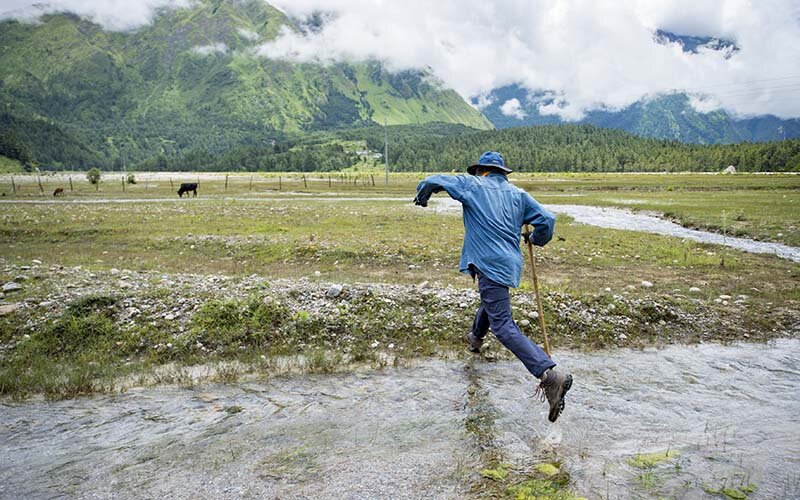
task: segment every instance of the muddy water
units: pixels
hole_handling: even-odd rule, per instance
[[[494,413],[493,444],[506,461],[521,467],[543,460],[560,460],[572,477],[572,489],[590,498],[672,497],[705,498],[707,490],[744,482],[758,485],[751,498],[799,498],[800,486],[800,340],[780,340],[767,345],[671,347],[662,350],[583,354],[575,352],[558,353],[557,360],[576,375],[576,383],[560,423],[547,424],[545,406],[531,398],[532,379],[514,362],[426,360],[408,368],[343,375],[291,376],[235,385],[131,390],[124,394],[54,402],[1,403],[0,414],[0,498],[96,497],[139,498],[153,497],[250,498],[464,498],[481,467],[480,454],[464,420],[481,403]],[[681,454],[645,477],[626,460],[640,452],[665,452],[668,448]],[[487,394],[483,402],[467,397],[468,392]]]

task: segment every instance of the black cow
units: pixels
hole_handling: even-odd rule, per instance
[[[177,192],[181,198],[184,193],[193,192],[193,196],[196,197],[197,195],[197,191],[198,183],[181,183],[179,190]]]

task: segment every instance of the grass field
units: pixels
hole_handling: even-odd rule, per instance
[[[206,360],[193,345],[212,346],[221,359],[254,357],[248,346],[258,345],[257,354],[289,354],[298,334],[316,367],[333,367],[344,353],[359,360],[376,350],[370,343],[399,346],[393,354],[415,356],[458,347],[460,332],[468,327],[473,299],[419,296],[413,287],[427,282],[433,290],[472,289],[472,281],[457,271],[463,229],[460,215],[415,207],[410,201],[421,174],[394,174],[387,188],[382,177],[333,175],[321,174],[229,175],[221,174],[137,174],[138,184],[122,187],[121,176],[106,176],[97,189],[78,174],[63,174],[38,178],[15,176],[13,190],[9,176],[0,177],[0,190],[11,203],[0,203],[0,282],[13,281],[30,262],[41,261],[42,272],[30,273],[22,291],[7,295],[5,300],[26,306],[0,319],[2,350],[1,392],[51,391],[57,393],[51,359],[82,368],[71,388],[144,360],[157,364]],[[762,338],[796,334],[800,296],[797,264],[769,255],[757,255],[668,237],[580,225],[560,215],[554,240],[537,252],[548,317],[557,345],[565,347],[598,347],[701,340],[708,331],[711,339]],[[592,204],[652,210],[701,226],[792,244],[799,242],[796,208],[800,192],[800,177],[789,175],[712,176],[708,175],[520,175],[515,181],[544,203]],[[307,304],[296,310],[260,306],[269,285],[248,283],[255,296],[218,294],[155,286],[141,293],[124,288],[116,277],[119,270],[153,284],[193,275],[245,280],[254,275],[269,281],[306,279],[308,283],[374,284],[411,286],[408,300],[394,296],[341,305],[324,317]],[[138,295],[162,303],[201,298],[183,321],[164,321],[165,314],[118,329],[119,317]],[[104,342],[81,344],[76,351],[54,341],[68,334],[81,338],[80,329],[95,332]],[[199,198],[179,200],[174,192],[179,182],[200,181]],[[530,310],[530,286],[526,278],[515,295],[520,315]],[[252,332],[272,328],[280,332],[280,340],[267,342]],[[436,321],[440,329],[414,327],[420,313]],[[347,331],[363,335],[346,345],[339,340]],[[65,197],[53,200],[54,187],[65,187]],[[373,300],[384,301],[380,314],[372,314]],[[340,357],[328,358],[319,349],[335,350]],[[184,350],[163,351],[166,344],[184,346]],[[51,375],[33,376],[35,365]],[[97,293],[88,309],[81,301]],[[65,303],[47,307],[35,305],[54,301]],[[703,325],[686,317],[709,319]],[[24,334],[37,342],[23,343]],[[80,276],[69,273],[80,265]],[[217,341],[208,332],[219,332]]]

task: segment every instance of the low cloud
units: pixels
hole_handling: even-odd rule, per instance
[[[34,23],[42,14],[62,12],[71,12],[92,20],[108,29],[116,31],[125,31],[137,28],[150,23],[155,12],[161,8],[177,8],[190,6],[193,0],[54,0],[43,2],[32,2],[28,0],[3,0],[3,4],[0,8],[0,18],[14,18]]]
[[[311,34],[285,30],[277,39],[262,46],[259,53],[268,57],[323,62],[378,59],[394,70],[428,68],[440,79],[480,108],[482,97],[493,89],[515,83],[533,92],[551,92],[559,98],[541,104],[541,112],[577,120],[591,109],[621,109],[645,97],[678,91],[689,93],[703,109],[722,107],[740,116],[770,113],[783,117],[800,117],[800,7],[795,0],[752,2],[745,0],[677,0],[669,2],[626,0],[595,2],[588,0],[494,0],[462,0],[383,2],[364,0],[276,0],[279,7],[294,18],[306,19],[325,11],[325,23]],[[738,51],[702,49],[688,54],[679,43],[658,43],[654,35],[659,29],[682,35],[717,37],[735,42]]]
[[[260,35],[257,33],[253,31],[243,28],[238,28],[237,33],[242,37],[250,41],[255,41],[259,39]]]
[[[685,91],[698,110],[724,109],[741,116],[771,113],[784,118],[800,116],[800,4],[795,0],[673,0],[665,3],[648,0],[563,0],[555,3],[550,0],[405,0],[401,2],[366,0],[273,0],[273,4],[302,23],[304,30],[283,29],[276,40],[260,45],[256,51],[264,57],[313,62],[380,60],[391,70],[424,69],[478,107],[485,103],[490,90],[515,83],[532,92],[556,96],[540,104],[540,111],[575,120],[591,109],[620,109],[649,96]],[[134,29],[150,21],[155,9],[186,7],[194,0],[54,0],[43,6],[29,0],[4,0],[0,16],[33,19],[45,12],[72,11],[116,30]],[[681,35],[713,37],[733,42],[737,50],[702,47],[694,53],[685,51],[679,42],[656,41],[659,30]]]
[[[516,118],[517,120],[521,120],[525,118],[526,114],[521,107],[520,101],[516,97],[506,101],[501,105],[500,110],[503,115]]]
[[[222,43],[214,43],[216,44],[197,46],[194,47],[190,50],[194,53],[203,56],[207,56],[217,54],[226,54],[229,50],[226,44]]]

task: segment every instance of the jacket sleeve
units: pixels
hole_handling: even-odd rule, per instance
[[[538,246],[544,246],[552,239],[555,222],[555,216],[542,207],[537,201],[528,194],[524,192],[525,204],[525,212],[523,224],[532,224],[534,227],[532,242]]]
[[[421,204],[425,205],[433,194],[443,190],[447,192],[450,197],[461,202],[466,194],[471,188],[471,183],[469,178],[464,175],[432,175],[420,182],[417,188],[416,200]]]

